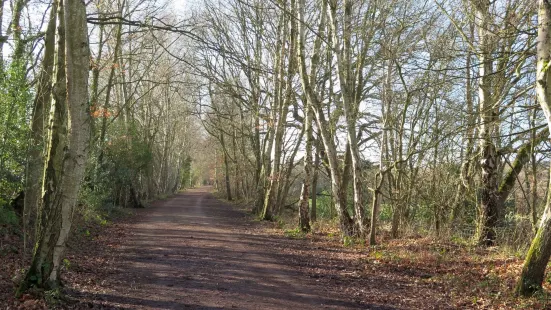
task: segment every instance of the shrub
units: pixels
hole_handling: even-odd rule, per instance
[[[11,208],[0,205],[0,225],[16,225],[19,221],[17,214]]]

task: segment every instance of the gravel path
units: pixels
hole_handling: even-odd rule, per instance
[[[112,283],[101,293],[81,297],[102,301],[89,303],[90,307],[129,309],[362,309],[371,307],[347,300],[337,287],[326,286],[300,271],[301,258],[296,255],[282,253],[279,249],[293,246],[293,240],[271,237],[257,232],[256,225],[246,214],[214,198],[209,192],[210,188],[206,187],[191,190],[155,204],[145,215],[128,227],[129,234],[115,251],[116,262],[112,272],[108,273],[103,283]]]

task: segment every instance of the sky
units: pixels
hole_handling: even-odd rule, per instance
[[[169,0],[169,1],[173,7],[177,10],[177,12],[184,15],[189,12],[190,9],[194,9],[200,6],[202,1],[198,0]]]

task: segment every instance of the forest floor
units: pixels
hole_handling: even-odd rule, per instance
[[[551,309],[551,303],[547,294],[528,299],[517,299],[510,293],[522,264],[521,259],[485,250],[424,239],[389,240],[377,247],[349,244],[345,247],[337,235],[329,232],[304,235],[292,230],[282,230],[277,223],[259,222],[238,207],[219,200],[209,193],[210,188],[198,188],[155,202],[149,207],[114,223],[78,229],[70,245],[63,275],[63,300],[52,308],[73,309],[464,309]],[[14,300],[9,272],[19,267],[11,254],[0,256],[6,268],[0,269],[0,305],[0,309],[44,309],[46,303],[26,295],[20,300]],[[56,303],[58,296],[45,294],[51,305]]]

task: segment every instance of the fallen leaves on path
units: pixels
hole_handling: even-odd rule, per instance
[[[344,298],[360,305],[384,305],[391,309],[550,309],[551,303],[547,295],[526,299],[517,298],[511,294],[522,265],[522,259],[501,253],[495,249],[482,249],[438,241],[428,238],[416,238],[396,240],[385,240],[381,245],[370,247],[359,245],[344,246],[336,234],[322,232],[304,235],[289,234],[272,223],[256,221],[251,217],[243,227],[235,227],[234,232],[262,237],[265,247],[271,256],[276,256],[327,291],[336,292]],[[136,215],[120,219],[109,225],[85,223],[81,221],[76,224],[75,234],[69,245],[62,279],[67,300],[62,300],[51,308],[68,309],[126,309],[110,301],[104,301],[102,296],[114,288],[123,286],[127,296],[131,296],[137,282],[130,279],[124,281],[111,275],[117,272],[118,249],[132,233],[131,224],[148,216],[149,210],[142,210]],[[24,266],[20,253],[21,238],[12,232],[8,237],[3,237],[0,247],[3,267],[0,271],[0,299],[7,309],[46,309],[45,301],[26,294],[18,300],[13,299],[13,284],[10,278]],[[200,280],[179,270],[178,278]],[[550,290],[549,282],[543,285]]]
[[[316,233],[306,235],[301,239],[291,238],[293,244],[279,249],[284,253],[296,253],[297,264],[314,279],[327,285],[334,286],[359,302],[372,302],[402,309],[551,309],[551,301],[547,293],[531,298],[518,298],[512,293],[522,267],[523,259],[500,252],[495,248],[485,249],[438,241],[431,238],[417,238],[393,240],[386,240],[380,245],[371,247],[360,245],[344,246],[340,239],[331,233]],[[275,237],[285,238],[285,231],[267,223],[263,228]],[[546,280],[544,287],[548,292],[551,286]]]

